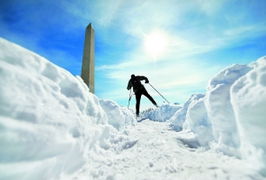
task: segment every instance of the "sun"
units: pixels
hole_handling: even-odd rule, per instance
[[[160,31],[156,30],[158,31],[154,31],[147,35],[144,40],[144,49],[146,53],[150,56],[154,58],[158,58],[161,57],[166,53],[168,44],[169,44],[168,38],[166,34],[164,32]]]

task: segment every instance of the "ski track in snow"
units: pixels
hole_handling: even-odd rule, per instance
[[[217,179],[228,180],[234,180],[238,179],[245,180],[259,180],[264,179],[256,173],[251,171],[252,168],[245,161],[237,159],[233,157],[226,156],[221,153],[203,150],[203,149],[190,148],[179,139],[179,133],[170,129],[168,122],[157,122],[148,120],[144,120],[134,127],[126,130],[125,134],[134,139],[123,143],[121,150],[113,149],[115,150],[102,152],[104,158],[102,159],[90,157],[93,164],[87,163],[75,176],[70,179],[74,180],[86,179],[90,176],[90,179],[125,179],[132,180],[136,179],[140,180],[157,179],[163,179],[168,180],[173,179],[194,180],[213,180]]]

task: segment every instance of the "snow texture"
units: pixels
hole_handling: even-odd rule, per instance
[[[133,111],[119,105],[115,102],[108,100],[103,100],[90,93],[88,88],[79,77],[74,76],[65,70],[53,64],[44,58],[19,46],[0,38],[0,147],[0,180],[53,180],[118,179],[158,179],[223,180],[227,179],[260,180],[265,179],[266,145],[264,138],[266,134],[265,112],[266,98],[266,58],[264,57],[248,65],[233,65],[223,70],[211,79],[205,94],[194,94],[183,106],[165,104],[155,109],[151,109],[141,113],[142,122],[137,123]]]
[[[113,134],[118,134],[117,129],[122,129],[127,125],[136,123],[133,113],[125,108],[119,107],[116,103],[106,100],[100,100],[94,95],[88,92],[89,90],[79,77],[75,77],[65,70],[55,65],[43,58],[25,49],[0,38],[0,75],[1,79],[0,84],[0,170],[0,179],[56,179],[63,174],[71,174],[82,166],[86,161],[86,155],[92,149],[97,149],[97,145],[103,148],[110,146],[107,141],[112,141]]]
[[[155,121],[164,122],[169,120],[176,112],[178,110],[182,108],[180,105],[176,105],[164,104],[157,108],[153,109],[153,108],[145,110],[146,111],[141,112],[141,115],[139,115],[143,118],[149,119]]]
[[[240,133],[241,145],[241,153],[244,158],[250,159],[254,156],[261,160],[261,166],[264,162],[264,168],[262,172],[266,177],[266,169],[265,165],[266,161],[266,144],[265,140],[266,134],[266,79],[266,56],[258,60],[250,65],[252,69],[244,76],[237,80],[234,84],[231,89],[231,93],[232,97],[231,101],[234,109],[236,120],[238,124]],[[260,152],[256,152],[250,145],[252,145],[260,150]]]
[[[250,160],[265,176],[266,172],[265,164],[266,162],[266,143],[264,139],[266,135],[266,113],[265,109],[266,105],[266,57],[263,57],[255,62],[248,65],[233,65],[224,69],[211,79],[205,95],[201,94],[194,95],[185,103],[183,107],[176,112],[174,116],[170,119],[172,128],[178,131],[186,131],[192,133],[191,136],[183,136],[183,141],[188,143],[192,146],[199,146],[214,149],[228,155]]]

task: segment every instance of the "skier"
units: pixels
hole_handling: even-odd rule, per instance
[[[149,81],[147,77],[143,76],[136,76],[133,74],[132,73],[131,78],[128,83],[127,89],[130,90],[133,86],[133,90],[135,94],[136,100],[136,112],[137,118],[139,115],[139,109],[140,105],[141,95],[145,95],[156,107],[158,107],[157,104],[154,99],[150,96],[145,88],[141,83],[141,80],[145,80],[145,83],[149,83]]]

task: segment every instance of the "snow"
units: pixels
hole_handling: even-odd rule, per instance
[[[125,148],[120,148],[120,151],[115,150],[111,150],[103,152],[105,158],[101,159],[92,158],[93,164],[89,164],[85,166],[70,178],[73,179],[120,179],[126,179],[130,180],[141,179],[159,179],[172,180],[176,179],[207,180],[222,179],[220,180],[233,179],[231,180],[239,179],[243,180],[258,179],[263,179],[258,175],[256,174],[249,163],[236,158],[225,156],[221,153],[217,153],[213,151],[206,151],[202,149],[189,148],[186,144],[179,139],[180,134],[173,130],[169,129],[169,124],[156,121],[144,120],[133,128],[128,128],[126,132],[130,137],[134,137]]]
[[[101,106],[105,111],[108,118],[108,123],[113,125],[116,129],[123,129],[127,126],[130,125],[135,124],[136,121],[135,116],[133,113],[129,113],[129,111],[127,108],[123,107],[121,107],[116,103],[112,101],[108,100],[100,100],[100,104]],[[122,119],[123,121],[120,120]]]
[[[88,152],[98,146],[105,148],[118,131],[116,129],[122,129],[127,125],[136,123],[133,113],[125,108],[119,108],[117,104],[111,101],[98,99],[95,95],[91,94],[86,86],[79,77],[75,77],[65,70],[53,64],[47,60],[27,50],[0,38],[0,75],[1,79],[0,84],[0,142],[1,146],[0,151],[0,179],[56,179],[62,174],[70,174],[81,168],[86,161]]]
[[[176,112],[174,116],[170,119],[171,125],[176,131],[188,132],[181,139],[194,147],[202,146],[208,149],[212,149],[225,154],[248,160],[258,169],[261,169],[261,173],[265,176],[266,172],[265,164],[266,160],[266,144],[264,138],[266,135],[266,125],[265,121],[266,115],[265,109],[266,101],[266,89],[265,85],[266,71],[266,57],[263,57],[255,62],[248,65],[233,65],[224,69],[211,79],[205,95],[199,94],[192,95],[190,99],[185,103],[183,107]]]
[[[261,180],[265,179],[266,145],[264,139],[266,133],[265,129],[266,81],[266,58],[264,57],[248,65],[233,65],[221,71],[211,79],[205,94],[194,94],[183,106],[179,105],[165,104],[157,108],[147,110],[141,113],[141,122],[137,123],[133,110],[122,107],[113,101],[100,99],[91,93],[79,76],[74,76],[67,71],[53,64],[44,58],[17,45],[0,38],[0,146],[0,179],[7,180],[34,180],[61,179],[68,180],[99,179],[161,179],[222,180],[226,179]]]
[[[153,109],[153,108],[148,109],[142,112],[141,113],[141,117],[149,119],[155,121],[163,122],[169,120],[176,112],[178,110],[182,108],[180,105],[176,105],[164,104],[157,108]]]
[[[188,131],[194,132],[195,135],[197,135],[197,140],[199,144],[200,145],[204,147],[209,145],[208,144],[213,138],[212,129],[212,125],[208,117],[205,104],[204,101],[205,96],[202,94],[198,94],[196,95],[192,95],[191,100],[194,99],[189,104],[186,116],[186,120],[183,124],[183,130],[190,132]]]
[[[230,90],[231,86],[233,85],[236,80],[248,72],[251,69],[245,65],[234,65],[227,68],[219,73],[210,81],[206,95],[206,103],[208,116],[210,117],[212,124],[214,138],[217,143],[218,141],[218,147],[216,148],[220,148],[228,154],[238,155],[238,151],[234,151],[239,148],[240,139],[239,139],[237,126],[233,109],[230,99],[231,99]]]
[[[244,76],[237,80],[231,90],[232,98],[232,102],[234,109],[237,122],[239,126],[240,135],[242,140],[241,145],[241,151],[242,155],[247,159],[249,159],[255,156],[259,156],[256,158],[262,160],[261,165],[266,162],[266,145],[265,141],[266,131],[265,132],[266,126],[266,113],[265,109],[266,105],[266,57],[264,57],[251,64],[252,70],[250,71]],[[249,145],[252,145],[261,150],[261,152],[257,152]],[[262,173],[266,176],[266,170],[265,166],[263,171],[262,169]]]

